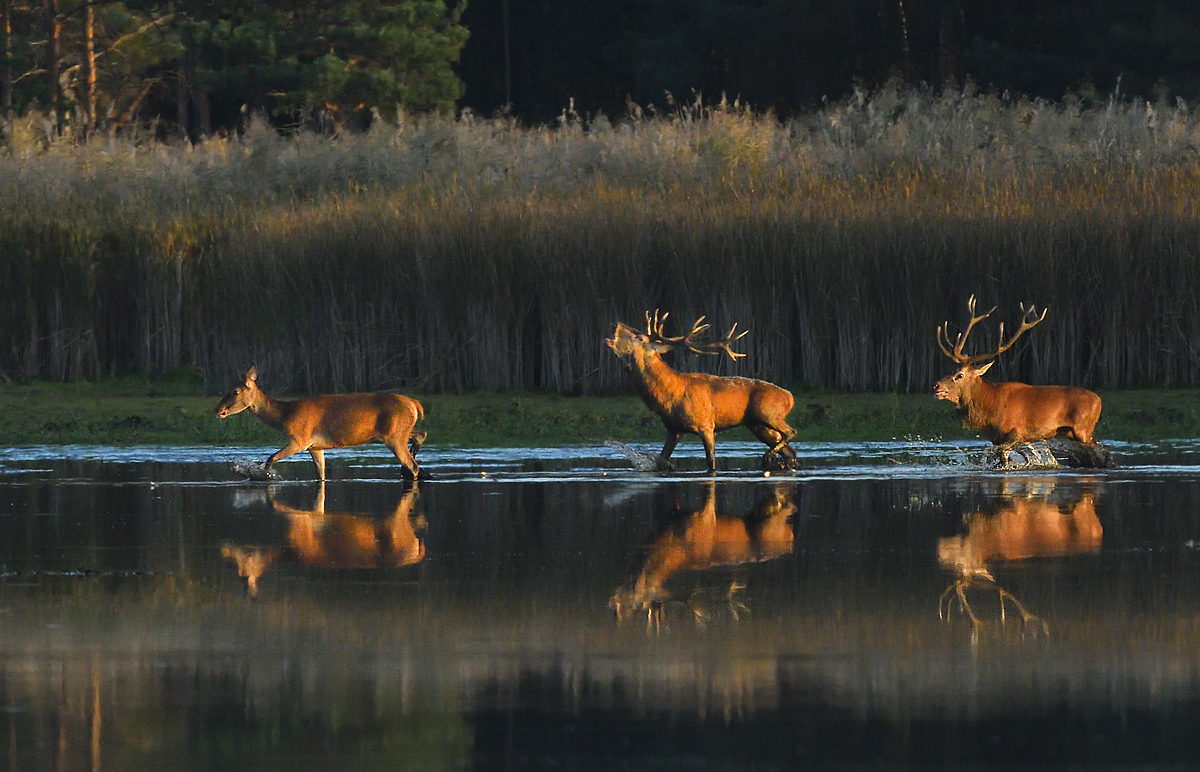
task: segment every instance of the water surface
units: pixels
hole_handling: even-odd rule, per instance
[[[1102,472],[989,470],[976,443],[877,443],[800,445],[801,471],[767,476],[756,469],[759,445],[719,443],[720,475],[707,477],[699,445],[681,445],[679,474],[636,473],[615,447],[421,451],[432,480],[407,486],[382,446],[329,454],[331,481],[321,489],[305,456],[280,465],[287,480],[270,484],[239,479],[233,463],[264,458],[272,448],[155,448],[45,447],[0,451],[0,723],[7,769],[218,770],[273,769],[756,769],[978,766],[1179,768],[1200,760],[1200,441],[1114,446],[1122,466]]]

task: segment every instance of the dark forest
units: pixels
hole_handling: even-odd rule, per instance
[[[815,2],[811,0],[610,0],[598,3],[575,0],[471,0],[462,18],[471,35],[462,53],[463,104],[485,114],[507,106],[518,116],[538,122],[554,118],[574,99],[577,110],[621,115],[628,99],[644,108],[670,109],[668,93],[681,102],[691,102],[696,92],[713,102],[722,96],[784,116],[842,98],[856,86],[871,90],[891,78],[937,91],[962,87],[970,79],[983,89],[1057,100],[1071,91],[1108,93],[1117,88],[1149,98],[1165,93],[1190,99],[1200,93],[1200,4],[1186,0],[1131,2],[1124,0],[858,0]]]
[[[52,113],[61,133],[153,124],[162,135],[185,134],[193,139],[244,126],[248,113],[263,113],[279,126],[308,125],[323,131],[367,125],[375,114],[468,108],[480,116],[510,114],[531,124],[551,121],[572,109],[584,116],[668,111],[697,100],[732,102],[784,117],[893,81],[939,93],[966,87],[1050,100],[1122,93],[1149,99],[1194,98],[1200,93],[1200,5],[1190,0],[1061,0],[842,0],[836,3],[795,0],[472,0],[468,2],[351,0],[314,4],[275,0],[251,4],[188,0],[170,2],[49,0],[0,0],[0,105],[8,119],[34,110]]]

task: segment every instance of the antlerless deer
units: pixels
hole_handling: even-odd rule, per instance
[[[785,421],[794,404],[793,395],[786,390],[765,381],[740,377],[720,377],[707,374],[678,372],[664,362],[661,355],[674,348],[684,348],[697,354],[716,354],[723,351],[735,360],[745,355],[733,351],[731,345],[747,333],[736,334],[736,323],[724,339],[700,343],[694,338],[710,328],[701,316],[685,336],[666,337],[661,329],[669,314],[659,315],[657,310],[653,316],[646,312],[647,331],[643,333],[618,322],[613,337],[605,342],[633,374],[639,394],[650,409],[661,417],[667,433],[660,457],[665,466],[681,435],[688,433],[697,434],[703,442],[710,474],[716,471],[714,445],[716,432],[744,425],[769,448],[762,458],[766,468],[777,455],[784,466],[793,467],[797,456],[789,443],[796,433]]]
[[[425,431],[413,431],[416,421],[423,418],[423,408],[418,401],[396,393],[365,393],[317,395],[293,400],[278,400],[266,394],[257,385],[257,368],[252,366],[246,374],[244,381],[222,399],[216,409],[216,416],[224,418],[248,409],[267,425],[285,434],[289,440],[286,445],[267,459],[264,474],[268,476],[276,462],[302,451],[308,451],[317,470],[320,482],[325,480],[324,450],[360,445],[379,439],[390,449],[413,480],[419,479],[419,469],[414,454],[425,440]]]
[[[1044,320],[1048,309],[1038,314],[1035,307],[1021,305],[1023,317],[1018,331],[1005,342],[1003,322],[999,329],[999,344],[995,351],[969,356],[962,352],[972,328],[995,312],[995,307],[984,314],[975,315],[976,300],[973,294],[968,301],[970,320],[965,330],[951,344],[948,334],[948,322],[937,329],[938,344],[945,355],[960,365],[955,372],[938,381],[933,388],[937,398],[947,400],[956,406],[964,427],[977,430],[1004,452],[1021,443],[1029,443],[1056,437],[1066,437],[1096,451],[1092,455],[1101,458],[1093,433],[1101,412],[1101,399],[1096,393],[1081,388],[1051,385],[1035,386],[1017,382],[986,383],[982,377],[992,365],[996,357],[1010,348],[1021,335]]]

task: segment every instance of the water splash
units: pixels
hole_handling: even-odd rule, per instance
[[[646,472],[660,470],[660,457],[642,452],[631,446],[614,440],[603,442],[604,446],[616,449],[628,460],[635,470]]]
[[[283,479],[282,475],[274,468],[267,470],[265,461],[250,461],[240,460],[232,463],[232,470],[248,479],[258,481],[275,481]]]

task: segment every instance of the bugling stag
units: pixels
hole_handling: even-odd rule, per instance
[[[783,467],[793,468],[797,456],[789,444],[796,434],[786,420],[794,404],[793,395],[786,390],[765,381],[741,377],[721,377],[708,374],[677,372],[663,361],[663,354],[673,349],[682,348],[697,354],[726,354],[735,360],[746,355],[734,351],[731,345],[748,333],[737,333],[736,323],[725,338],[701,343],[696,338],[710,328],[702,315],[687,334],[676,337],[664,336],[663,325],[670,313],[646,313],[647,328],[644,333],[618,321],[613,336],[605,342],[633,374],[637,390],[647,406],[661,418],[667,433],[660,457],[662,466],[671,468],[668,459],[684,433],[698,434],[704,446],[709,473],[715,473],[715,432],[744,425],[769,448],[763,456],[763,468],[769,468],[776,456]]]
[[[267,395],[257,384],[257,368],[253,365],[247,372],[243,382],[222,398],[215,412],[222,419],[248,409],[263,422],[286,435],[288,443],[267,459],[264,474],[269,477],[274,463],[299,452],[308,451],[322,483],[326,479],[324,450],[360,445],[379,439],[389,448],[413,480],[418,479],[419,469],[413,454],[421,447],[426,435],[424,431],[414,429],[416,421],[423,418],[423,407],[417,400],[395,393],[364,393],[316,395],[293,400],[280,400]]]
[[[999,329],[999,343],[995,351],[967,356],[963,350],[972,329],[995,311],[995,307],[983,314],[976,314],[976,300],[973,294],[968,301],[969,321],[965,330],[950,341],[947,322],[937,328],[938,344],[944,354],[959,365],[959,369],[934,384],[936,398],[951,401],[966,428],[977,430],[1005,453],[1015,445],[1062,436],[1086,446],[1092,452],[1081,455],[1099,460],[1105,458],[1094,440],[1094,429],[1101,412],[1101,398],[1092,391],[1075,387],[1051,385],[1036,386],[1018,382],[986,382],[982,377],[994,363],[995,358],[1009,349],[1019,337],[1045,319],[1048,309],[1037,312],[1036,307],[1020,305],[1023,314],[1019,329],[1005,341],[1003,322]]]

